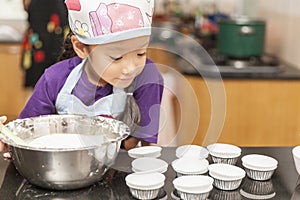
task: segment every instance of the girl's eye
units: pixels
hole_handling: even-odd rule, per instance
[[[138,56],[142,56],[141,57],[146,55],[146,52],[137,54]]]
[[[111,57],[112,60],[117,61],[122,59],[124,57],[118,57],[114,58],[116,57]]]

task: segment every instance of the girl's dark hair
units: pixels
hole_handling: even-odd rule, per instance
[[[73,48],[73,46],[71,40],[71,36],[73,36],[74,35],[72,31],[70,31],[66,37],[63,44],[62,51],[59,57],[58,56],[58,61],[60,61],[76,56],[76,54]]]

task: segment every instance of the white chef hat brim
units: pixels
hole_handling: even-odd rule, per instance
[[[84,37],[80,35],[76,35],[79,41],[85,44],[90,45],[95,45],[111,43],[121,41],[139,37],[146,36],[150,36],[151,34],[151,27],[147,27],[145,28],[133,29],[120,32],[112,33],[104,36],[100,36],[91,38]]]

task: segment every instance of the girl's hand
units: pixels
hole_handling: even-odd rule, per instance
[[[140,141],[140,140],[137,139],[137,138],[130,136],[128,137],[124,140],[122,142],[121,148],[127,150],[127,151],[131,149],[135,148]],[[141,145],[143,146],[147,146],[152,145],[149,142],[141,141]]]
[[[3,155],[5,158],[11,158],[11,155],[8,153],[5,151],[8,151],[8,147],[7,144],[3,143],[0,139],[0,152],[5,152]],[[0,119],[0,123],[3,124],[7,119],[7,117],[5,116],[1,116]]]
[[[136,147],[139,141],[137,138],[131,136],[127,137],[124,141],[123,139],[121,147],[122,148],[128,151],[129,150]]]

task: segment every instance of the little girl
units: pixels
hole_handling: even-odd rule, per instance
[[[149,42],[154,4],[154,0],[65,0],[68,11],[69,23],[71,31],[65,42],[65,48],[60,61],[48,68],[39,80],[30,99],[18,118],[25,118],[49,114],[81,114],[91,116],[101,115],[122,120],[132,128],[131,136],[123,141],[122,147],[127,150],[136,146],[140,140],[143,145],[157,142],[160,106],[163,90],[163,79],[153,62],[146,58],[146,50]]]

